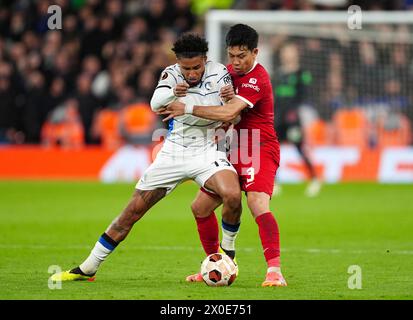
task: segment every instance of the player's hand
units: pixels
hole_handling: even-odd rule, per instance
[[[220,126],[215,129],[217,130],[221,129],[224,130],[226,132],[232,124],[231,122],[223,122]]]
[[[158,115],[163,115],[163,113],[166,109],[166,107],[162,107],[160,108],[156,111],[154,112]]]
[[[228,102],[230,100],[235,97],[235,93],[232,85],[227,85],[223,87],[222,87],[220,91],[220,96],[224,102]]]
[[[173,89],[175,97],[182,97],[186,96],[189,86],[189,84],[185,82],[181,83],[178,83],[174,89]]]
[[[165,122],[177,116],[179,116],[185,114],[185,104],[181,102],[177,101],[174,101],[166,107],[166,109],[157,114],[166,115],[168,116],[161,121]]]

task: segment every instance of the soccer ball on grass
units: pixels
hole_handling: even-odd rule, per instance
[[[219,253],[214,253],[205,258],[201,265],[201,272],[204,282],[209,286],[228,286],[232,284],[235,280],[237,275],[238,267],[229,256]]]

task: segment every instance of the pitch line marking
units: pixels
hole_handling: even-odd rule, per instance
[[[294,248],[281,248],[281,252],[302,252],[312,254],[350,254],[381,253],[386,254],[384,253],[403,255],[413,255],[413,250],[391,250],[387,253],[387,249],[379,250],[345,250],[330,248],[310,248],[306,249]],[[63,249],[82,250],[91,250],[93,246],[85,245],[65,245],[57,246],[55,245],[33,244],[26,245],[22,244],[0,244],[0,249],[17,249],[40,250],[47,250],[54,249],[59,250]],[[201,250],[201,248],[196,246],[146,246],[134,247],[128,247],[123,250],[130,251],[143,250],[166,251],[192,251]],[[261,248],[244,247],[242,248],[237,248],[237,251],[250,253],[253,252],[262,252]]]

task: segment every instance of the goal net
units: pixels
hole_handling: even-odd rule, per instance
[[[209,11],[206,20],[206,34],[210,47],[209,58],[226,63],[225,35],[231,25],[238,23],[245,23],[255,28],[260,35],[258,60],[265,66],[271,77],[275,93],[276,117],[283,110],[277,110],[277,98],[284,94],[292,94],[288,89],[279,86],[279,72],[287,63],[298,64],[301,71],[299,78],[288,80],[301,82],[302,88],[301,97],[295,101],[299,102],[300,117],[305,129],[305,141],[311,145],[354,145],[364,148],[377,148],[389,146],[405,146],[411,144],[411,132],[413,113],[413,13],[403,12],[362,12],[359,26],[349,27],[349,20],[353,17],[347,12],[303,12],[251,11]]]

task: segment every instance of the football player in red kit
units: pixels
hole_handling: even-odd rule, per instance
[[[242,190],[246,193],[248,206],[257,224],[265,258],[268,266],[266,276],[262,286],[286,286],[287,284],[281,272],[279,230],[276,220],[270,209],[270,201],[273,189],[276,172],[279,166],[280,158],[280,147],[274,128],[274,104],[272,87],[268,73],[263,66],[256,61],[258,50],[258,34],[252,27],[242,24],[238,24],[231,27],[226,36],[227,53],[230,63],[227,67],[232,77],[236,95],[226,104],[222,106],[201,106],[175,101],[160,113],[168,116],[165,120],[184,114],[192,114],[198,117],[219,121],[229,122],[241,115],[241,121],[235,125],[236,139],[231,142],[230,160],[238,173]],[[219,232],[217,220],[214,211],[222,202],[221,198],[201,188],[191,207],[196,220],[202,245],[207,255],[217,252],[220,248],[230,256],[235,258],[235,248],[224,242],[219,243]],[[187,277],[187,281],[202,281],[202,277],[199,273]],[[238,230],[239,226],[231,226],[223,223],[222,227],[228,233],[234,227]]]

